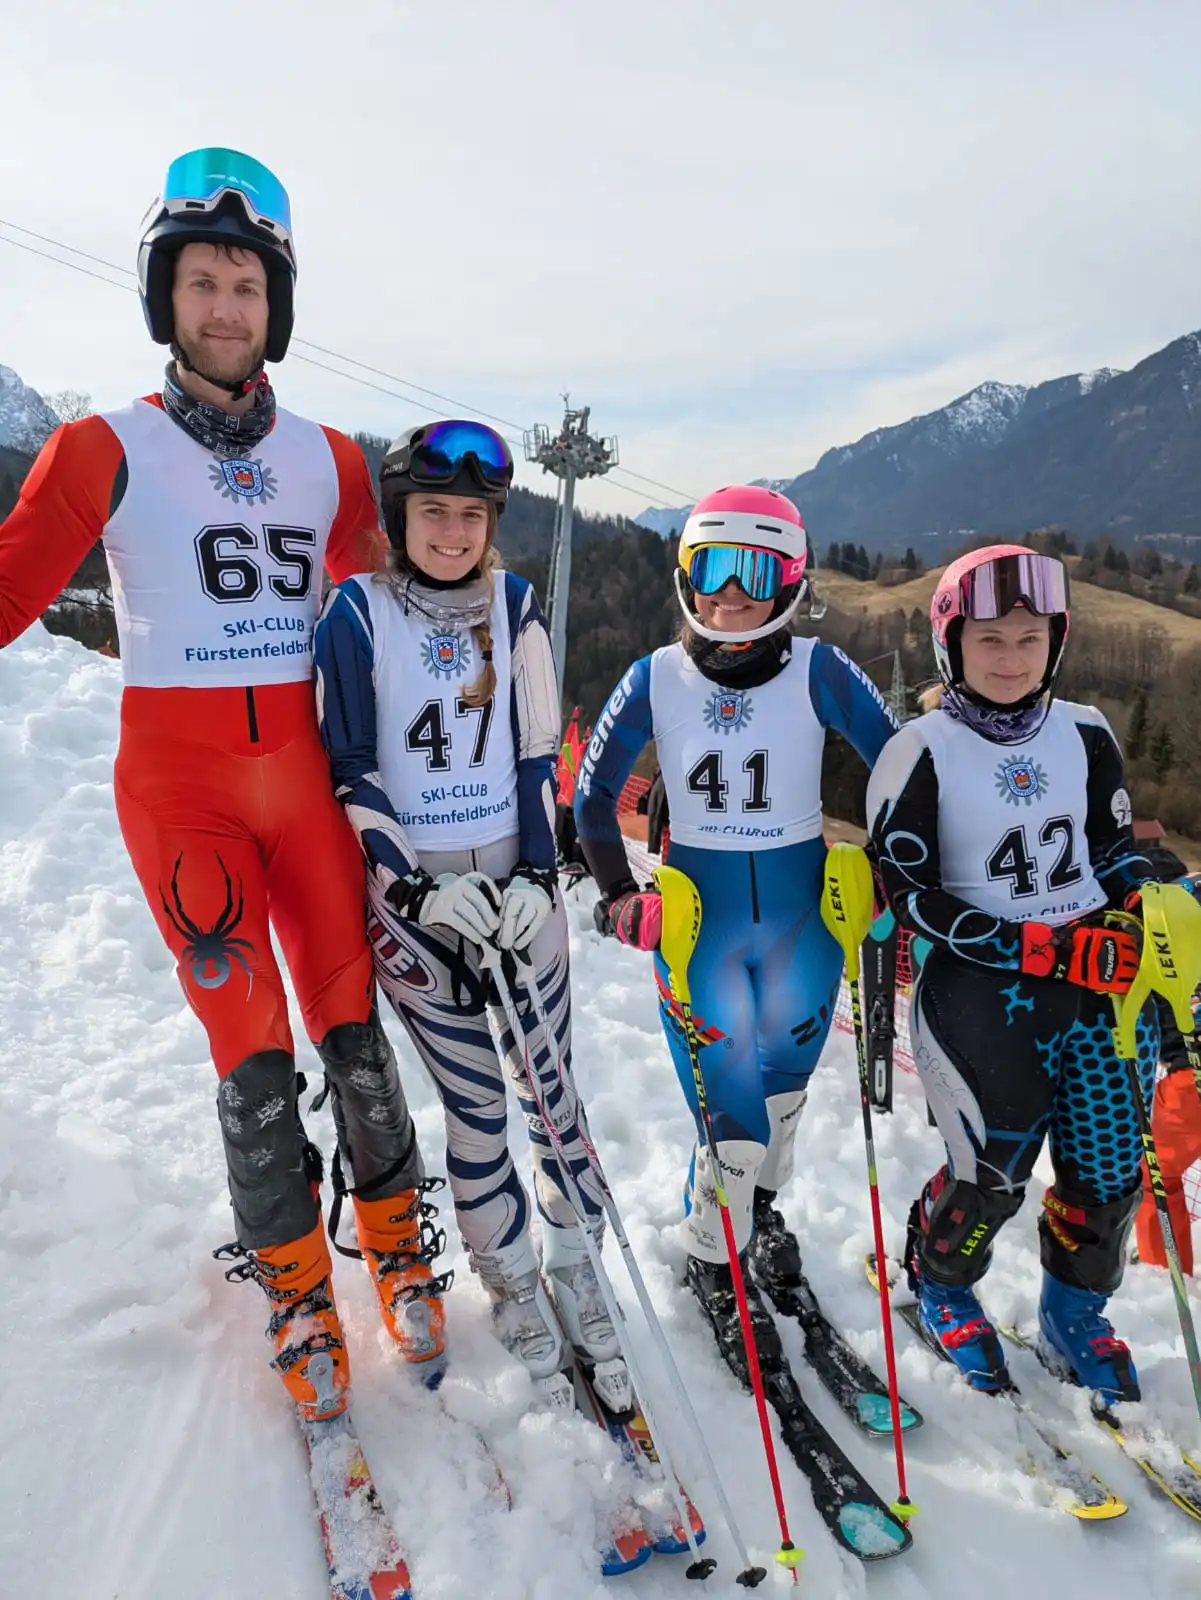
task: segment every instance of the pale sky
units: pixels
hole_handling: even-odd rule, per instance
[[[672,504],[728,481],[801,472],[826,448],[940,405],[985,379],[1032,383],[1072,370],[1128,365],[1201,323],[1201,3],[1190,0],[611,0],[602,6],[574,0],[269,0],[195,7],[171,0],[42,0],[5,7],[0,42],[0,217],[132,268],[139,222],[173,156],[200,145],[233,145],[268,163],[290,191],[299,260],[297,335],[455,399],[457,406],[388,396],[291,358],[272,372],[282,403],[325,422],[392,435],[426,416],[476,406],[523,425],[559,420],[562,390],[592,407],[595,430],[619,436],[623,465],[684,492],[674,496],[618,475],[580,490],[583,504],[633,514],[653,497]],[[136,298],[0,243],[0,359],[40,390],[85,389],[101,409],[157,386],[164,353],[147,340]]]

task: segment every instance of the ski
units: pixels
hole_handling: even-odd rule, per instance
[[[610,1435],[635,1479],[662,1492],[651,1496],[657,1504],[647,1510],[631,1496],[616,1509],[608,1547],[602,1552],[601,1567],[603,1576],[616,1576],[642,1566],[654,1553],[675,1554],[689,1551],[687,1533],[680,1525],[651,1434],[638,1402],[625,1361],[619,1357],[598,1364],[584,1359],[572,1350],[562,1320],[558,1322],[565,1349],[571,1352],[571,1365],[539,1383],[543,1406],[556,1410],[574,1408]],[[704,1523],[677,1479],[697,1545],[705,1539]],[[705,1569],[689,1576],[706,1577],[716,1563],[704,1562]],[[554,1301],[547,1291],[547,1298],[553,1309]]]
[[[1201,1466],[1162,1431],[1117,1416],[1111,1407],[1093,1411],[1095,1421],[1139,1469],[1154,1488],[1181,1511],[1194,1520],[1201,1521]]]
[[[816,1510],[839,1545],[865,1563],[889,1558],[910,1549],[913,1537],[907,1525],[891,1511],[806,1404],[787,1359],[780,1370],[763,1373],[765,1393],[779,1420],[781,1437],[793,1459],[809,1482]]]
[[[583,1363],[577,1359],[563,1376],[571,1386],[575,1408],[590,1421],[607,1430],[621,1448],[624,1440],[609,1425],[609,1420],[623,1414],[623,1401],[632,1405],[633,1393],[624,1364],[620,1359],[604,1363],[590,1374],[585,1373]],[[608,1546],[601,1552],[601,1570],[604,1577],[617,1576],[642,1566],[654,1554],[654,1541],[643,1521],[641,1509],[631,1495],[622,1501],[613,1513]]]
[[[1059,1508],[1081,1521],[1108,1521],[1124,1515],[1129,1507],[1102,1479],[1090,1472],[1053,1436],[1017,1386],[1011,1384],[1010,1388],[993,1391],[976,1391],[986,1398],[1008,1404],[1019,1417],[1025,1449],[1026,1470],[1046,1484]],[[950,1356],[928,1338],[920,1320],[916,1301],[893,1296],[892,1307],[924,1345],[950,1364]],[[875,1257],[870,1254],[865,1260],[868,1281],[879,1290]],[[894,1278],[901,1269],[892,1263]]]
[[[511,1511],[513,1503],[511,1488],[488,1440],[477,1425],[452,1413],[445,1402],[444,1391],[440,1388],[432,1392],[439,1409],[449,1427],[464,1431],[472,1442],[473,1453],[479,1462],[489,1499],[503,1511]]]
[[[755,1337],[765,1398],[776,1413],[781,1438],[800,1471],[808,1478],[816,1510],[839,1545],[866,1563],[902,1553],[913,1544],[909,1527],[882,1500],[809,1407],[802,1393],[773,1321]],[[721,1313],[694,1287],[701,1313],[713,1331],[721,1356],[744,1390],[750,1392],[751,1384],[741,1335],[736,1349],[724,1333],[729,1333],[719,1320]],[[764,1305],[760,1315],[770,1317]]]
[[[413,1600],[409,1572],[389,1518],[379,1498],[348,1411],[316,1423],[298,1417],[308,1457],[311,1481],[325,1551],[331,1600]]]
[[[826,1317],[808,1281],[802,1276],[798,1284],[780,1287],[765,1277],[756,1279],[779,1315],[795,1320],[801,1327],[804,1339],[803,1356],[844,1413],[863,1431],[873,1437],[892,1438],[893,1424],[887,1384],[883,1382]],[[907,1432],[922,1426],[923,1417],[915,1408],[900,1399],[901,1432]]]
[[[638,1505],[640,1516],[654,1553],[666,1555],[685,1554],[690,1550],[687,1531],[682,1527],[649,1426],[626,1373],[627,1397],[624,1404],[613,1405],[619,1398],[610,1385],[606,1394],[599,1391],[583,1363],[576,1362],[575,1379],[578,1407],[609,1432],[633,1473],[650,1492],[643,1497],[651,1503]],[[696,1545],[703,1544],[706,1536],[705,1523],[684,1488],[676,1481]]]
[[[1155,1490],[1193,1520],[1201,1521],[1201,1465],[1180,1448],[1165,1430],[1138,1416],[1139,1406],[1123,1407],[1121,1412],[1095,1398],[1090,1408],[1091,1415],[1100,1428],[1139,1469]],[[1015,1327],[1001,1325],[998,1330],[1015,1345],[1038,1356],[1037,1341]]]

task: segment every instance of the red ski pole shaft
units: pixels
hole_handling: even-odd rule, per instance
[[[828,849],[825,867],[822,906],[823,921],[843,950],[851,1002],[880,1297],[889,1396],[898,1481],[898,1498],[891,1510],[904,1521],[917,1512],[907,1493],[899,1393],[887,1277],[887,1267],[872,1120],[870,1071],[860,995],[861,948],[873,918],[874,887],[870,863],[862,848],[846,842],[837,842]]]
[[[859,1074],[861,1102],[868,1170],[869,1190],[881,1307],[882,1327],[898,1483],[897,1513],[903,1518],[917,1511],[908,1497],[900,1408],[899,1384],[897,1376],[887,1268],[873,1131],[869,1069],[857,977],[849,983]]]

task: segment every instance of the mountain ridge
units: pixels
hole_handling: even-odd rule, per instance
[[[1108,535],[1121,543],[1170,534],[1201,543],[1201,333],[1192,331],[1125,371],[1106,367],[1027,386],[988,380],[944,406],[824,451],[814,467],[789,479],[771,481],[799,505],[816,546],[850,539],[870,550],[898,551],[921,540],[925,560],[934,561],[975,533],[1018,534],[1053,523],[1085,538]],[[635,519],[661,534],[680,526],[689,508],[652,508]]]
[[[59,419],[55,411],[39,393],[24,382],[14,369],[0,364],[0,447],[32,453],[58,424]]]

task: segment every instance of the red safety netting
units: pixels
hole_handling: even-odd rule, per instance
[[[627,781],[618,797],[617,806],[618,816],[636,811],[638,802],[650,789],[651,781],[645,777],[631,776]]]

